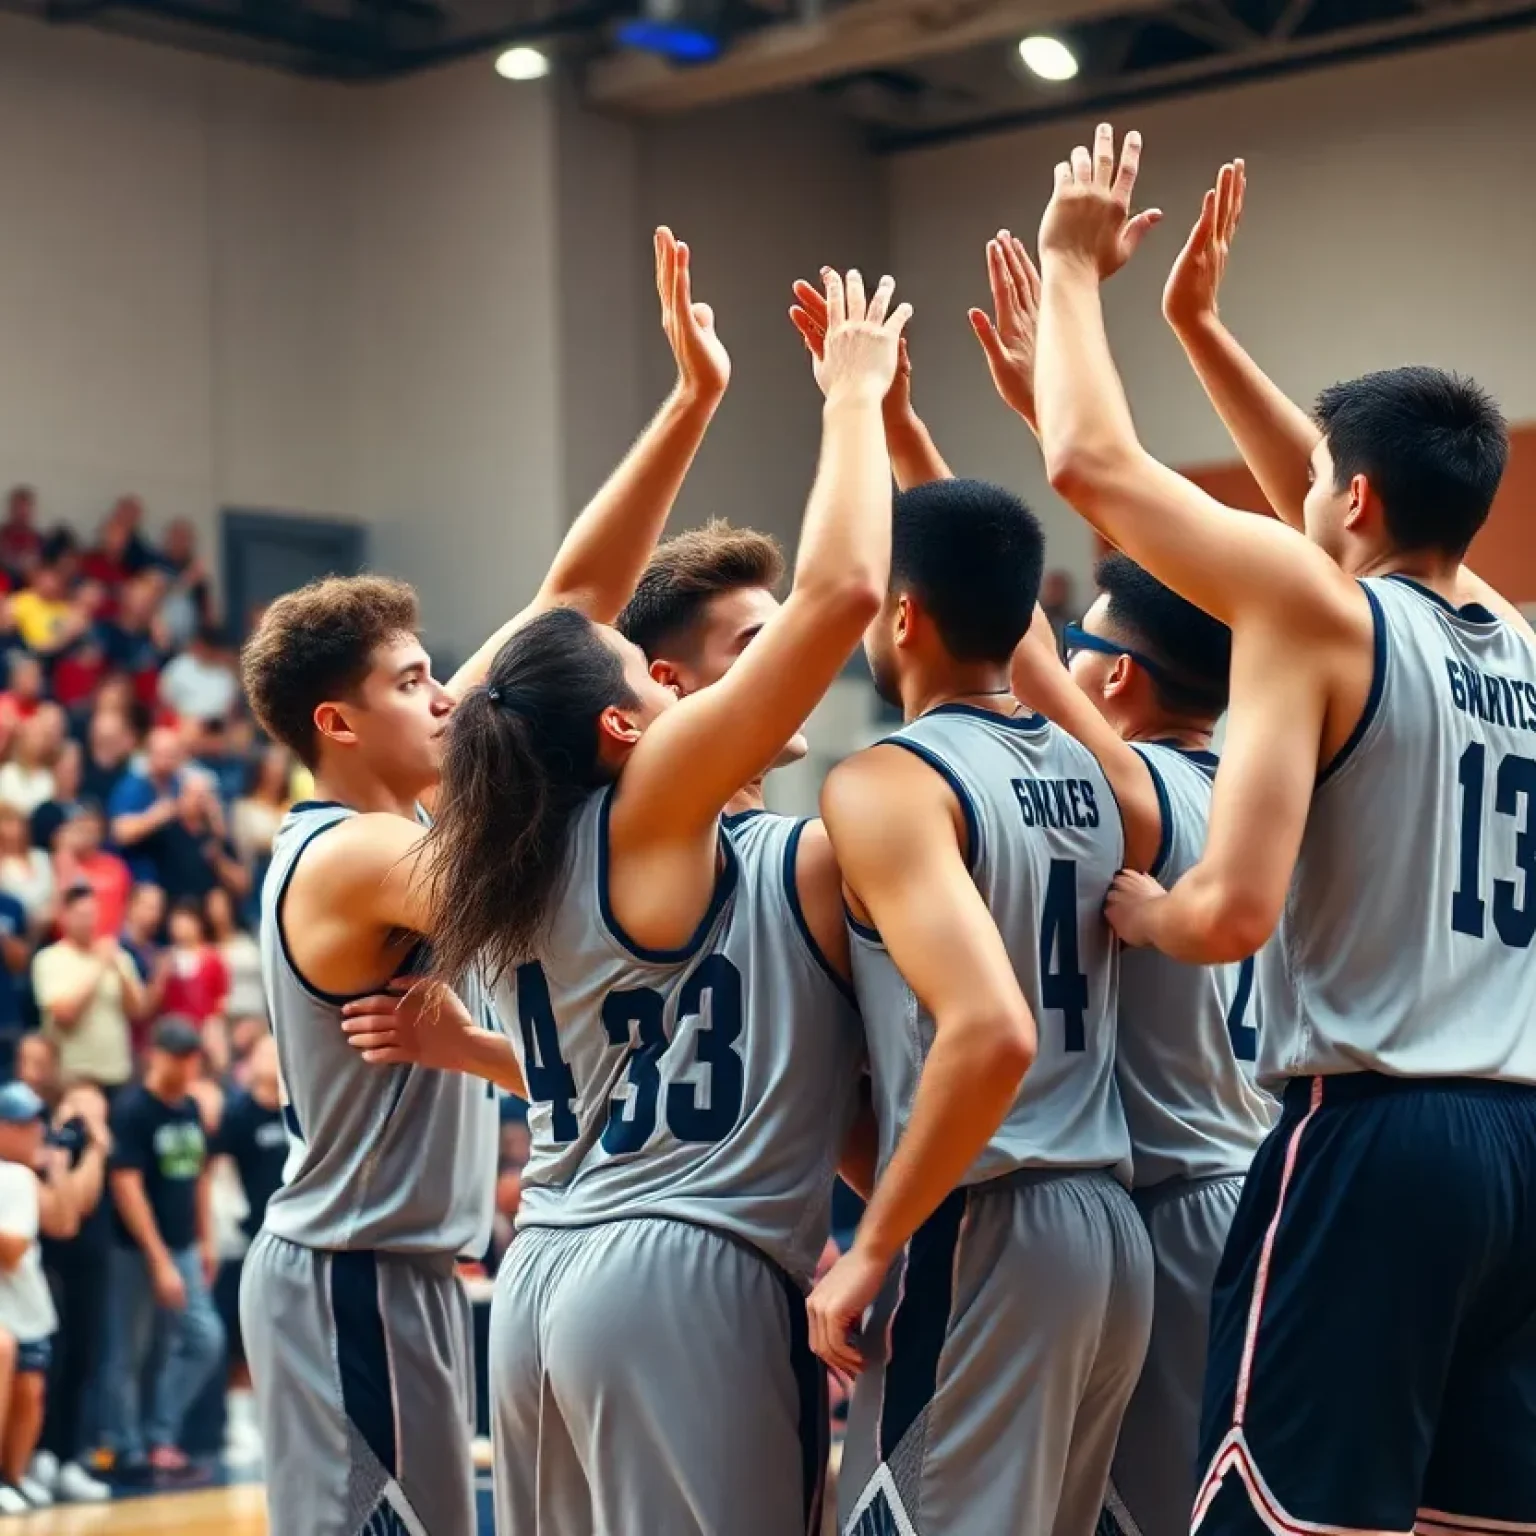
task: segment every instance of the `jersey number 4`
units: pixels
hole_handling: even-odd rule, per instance
[[[1089,997],[1088,977],[1080,968],[1078,936],[1078,893],[1076,861],[1055,859],[1051,863],[1042,914],[1039,948],[1041,971],[1041,1001],[1046,1010],[1058,1010],[1063,1014],[1064,1047],[1069,1053],[1086,1050],[1085,1029]]]
[[[1510,753],[1499,762],[1495,775],[1495,812],[1516,819],[1515,864],[1523,880],[1495,879],[1492,884],[1493,923],[1500,940],[1509,947],[1525,949],[1536,935],[1536,807],[1536,761]],[[1458,774],[1461,803],[1459,879],[1451,904],[1451,926],[1455,931],[1478,938],[1485,936],[1487,904],[1482,895],[1482,838],[1486,772],[1486,746],[1472,742],[1461,755]]]
[[[735,1047],[743,1029],[742,982],[738,969],[721,954],[707,956],[688,979],[678,1000],[678,1018],[704,1017],[708,998],[708,1021],[694,1033],[695,1063],[709,1069],[707,1104],[696,1082],[675,1081],[666,1088],[665,1117],[669,1131],[679,1142],[718,1143],[733,1128],[742,1108],[744,1081],[742,1059]],[[639,1151],[655,1131],[661,1083],[660,1062],[672,1043],[665,1033],[663,996],[650,988],[636,988],[610,992],[602,1006],[602,1021],[611,1044],[628,1047],[626,1066],[627,1099],[612,1098],[602,1139],[604,1150],[614,1155]],[[574,1075],[562,1055],[545,974],[537,963],[528,963],[517,970],[518,1012],[524,1050],[524,1077],[531,1099],[551,1105],[551,1137],[562,1144],[576,1139],[579,1129],[574,1107],[577,1096]]]

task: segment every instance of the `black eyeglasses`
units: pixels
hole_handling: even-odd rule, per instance
[[[1068,658],[1075,651],[1085,650],[1113,657],[1125,656],[1133,660],[1154,678],[1165,683],[1172,683],[1165,669],[1134,649],[1088,632],[1074,624],[1069,624],[1064,628],[1063,641]]]

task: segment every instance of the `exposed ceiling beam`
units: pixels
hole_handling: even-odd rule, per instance
[[[639,115],[669,114],[909,62],[995,40],[1066,27],[1099,16],[1154,9],[1167,0],[852,0],[815,20],[774,25],[742,37],[718,62],[681,68],[649,54],[629,53],[594,60],[587,73],[586,98],[592,106]]]

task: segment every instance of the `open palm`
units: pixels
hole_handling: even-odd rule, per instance
[[[1219,291],[1241,216],[1246,187],[1245,162],[1238,160],[1221,166],[1215,187],[1205,193],[1200,215],[1171,270],[1163,294],[1163,315],[1176,330],[1217,315]]]
[[[656,282],[662,309],[663,327],[677,365],[680,384],[684,390],[701,397],[716,398],[724,393],[731,374],[731,359],[715,329],[714,313],[708,304],[693,301],[691,289],[691,267],[689,247],[676,239],[671,230],[662,226],[655,234]]]

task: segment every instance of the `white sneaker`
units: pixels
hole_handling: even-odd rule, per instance
[[[46,1487],[29,1476],[24,1476],[17,1480],[16,1486],[29,1505],[33,1508],[38,1509],[51,1507],[55,1502],[53,1493]]]
[[[0,1484],[0,1516],[19,1515],[30,1513],[34,1507],[17,1488],[9,1484]]]
[[[110,1485],[93,1477],[83,1466],[76,1462],[69,1462],[60,1469],[55,1492],[61,1501],[72,1503],[92,1503],[109,1501],[113,1495]]]
[[[34,1456],[28,1475],[29,1479],[39,1484],[51,1492],[56,1492],[60,1471],[60,1463],[54,1454],[45,1450],[39,1450]]]

